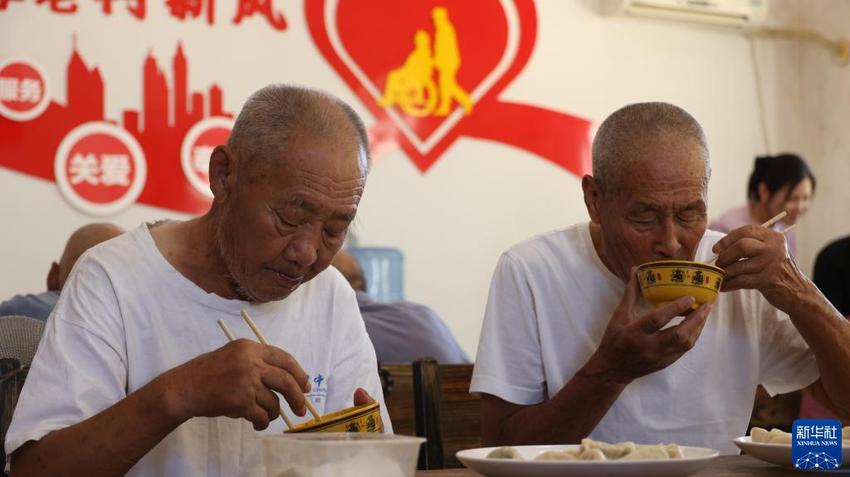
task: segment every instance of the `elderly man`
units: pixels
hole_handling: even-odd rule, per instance
[[[59,262],[52,262],[47,278],[47,291],[39,294],[18,295],[0,304],[0,316],[19,315],[43,320],[47,319],[58,300],[60,292],[78,258],[87,250],[95,245],[119,235],[124,232],[120,227],[109,223],[93,223],[82,226],[69,237]]]
[[[256,92],[243,107],[226,146],[216,147],[210,158],[210,185],[215,198],[209,212],[194,220],[143,225],[82,257],[70,277],[38,351],[5,443],[14,475],[111,475],[228,476],[262,474],[262,449],[252,429],[282,432],[279,411],[304,416],[307,398],[323,413],[382,398],[375,356],[358,311],[354,294],[338,271],[327,268],[353,220],[364,187],[367,165],[367,137],[362,123],[350,107],[330,96],[302,88],[274,85]],[[245,308],[272,345],[268,346],[243,338],[228,344],[215,319],[223,318],[238,337],[249,338],[253,335],[238,315]],[[384,427],[392,430],[384,412]]]
[[[762,383],[770,393],[782,393],[809,386],[824,400],[845,413],[850,407],[850,331],[847,324],[789,258],[782,233],[749,225],[724,235],[706,230],[706,191],[710,173],[708,151],[701,127],[686,111],[665,103],[647,103],[628,106],[612,114],[600,127],[593,143],[593,175],[581,180],[591,221],[530,239],[508,250],[500,259],[492,283],[471,390],[483,394],[483,438],[488,443],[575,443],[585,436],[608,441],[665,442],[713,447],[727,453],[736,451],[731,439],[746,432],[757,384]],[[686,296],[654,309],[641,298],[634,266],[658,259],[708,260],[718,252],[717,265],[727,271],[721,294],[713,306],[702,305],[692,312],[693,298]]]

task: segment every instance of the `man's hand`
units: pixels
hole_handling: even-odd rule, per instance
[[[295,359],[282,349],[239,338],[214,351],[202,355],[166,373],[161,377],[167,380],[167,387],[173,394],[168,401],[177,418],[184,420],[195,416],[244,418],[252,422],[256,430],[265,429],[280,413],[280,402],[274,391],[281,393],[296,415],[302,416],[306,413],[305,395],[310,389],[307,375]]]
[[[662,369],[673,363],[694,346],[702,330],[710,310],[710,305],[703,304],[698,309],[691,311],[694,301],[694,297],[683,297],[655,309],[638,318],[635,315],[635,305],[640,292],[635,269],[632,269],[624,296],[609,322],[598,349],[581,372],[588,375],[601,374],[612,380],[621,384],[626,384],[639,377]],[[661,330],[674,318],[682,315],[686,317],[680,324]]]
[[[714,245],[713,251],[719,255],[715,265],[725,270],[726,274],[721,291],[732,291],[740,289],[758,289],[772,305],[781,310],[789,310],[798,293],[807,288],[805,280],[788,253],[784,235],[771,229],[755,225],[748,225],[732,231]]]

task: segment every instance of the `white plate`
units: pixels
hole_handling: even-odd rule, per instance
[[[749,455],[762,461],[787,467],[792,467],[792,444],[762,443],[755,443],[751,441],[751,436],[744,436],[733,439],[734,444]],[[842,447],[842,467],[846,467],[850,466],[850,445],[844,444]]]
[[[547,450],[578,450],[580,445],[547,445],[545,446],[513,446],[525,460],[494,459],[485,457],[496,447],[463,450],[456,453],[457,458],[466,466],[488,477],[643,477],[647,476],[660,477],[676,477],[685,476],[695,472],[707,465],[710,460],[720,454],[715,449],[680,446],[684,458],[665,460],[607,461],[533,461],[534,457]]]

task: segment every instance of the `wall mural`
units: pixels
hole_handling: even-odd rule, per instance
[[[373,155],[380,155],[399,147],[424,174],[457,138],[464,136],[501,142],[531,152],[578,176],[590,170],[589,120],[537,106],[500,101],[499,95],[524,68],[532,52],[536,37],[537,16],[532,0],[456,0],[401,2],[394,0],[305,0],[304,11],[310,34],[319,51],[373,115],[370,131]],[[105,116],[105,103],[111,78],[104,78],[98,65],[88,63],[75,35],[64,78],[47,78],[38,58],[0,57],[0,166],[54,182],[65,200],[89,215],[112,215],[137,202],[182,212],[201,213],[209,207],[208,159],[213,148],[226,141],[234,116],[223,108],[225,91],[215,78],[204,79],[205,91],[189,91],[189,62],[181,42],[175,45],[172,58],[156,58],[150,51],[144,58],[122,58],[141,67],[141,98],[137,108],[123,110],[119,118]],[[287,17],[268,0],[238,0],[231,21],[234,25],[253,15],[264,18],[267,29],[287,30]],[[170,16],[178,20],[195,19],[211,25],[217,21],[214,0],[164,0]],[[71,15],[79,8],[75,0],[50,0],[46,6],[57,15]],[[129,0],[121,6],[134,18],[142,21],[149,10],[145,0]],[[0,19],[13,14],[11,0],[0,0]],[[112,15],[112,0],[97,0],[103,15]],[[64,85],[67,95],[63,105],[50,94]],[[86,41],[106,41],[86,31]]]

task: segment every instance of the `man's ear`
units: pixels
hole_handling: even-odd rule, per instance
[[[209,174],[210,188],[214,197],[214,201],[223,201],[230,195],[233,182],[229,180],[235,169],[235,162],[232,158],[231,154],[226,145],[220,145],[215,148],[211,155],[209,165]]]
[[[60,268],[58,263],[54,261],[51,265],[49,272],[47,276],[47,291],[60,291],[61,287],[59,281],[59,268]]]
[[[596,224],[600,223],[599,204],[601,193],[597,182],[591,175],[584,175],[582,178],[582,185],[584,200],[591,222]]]

